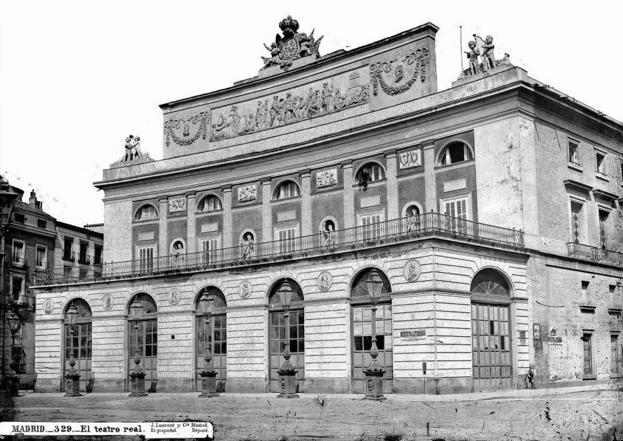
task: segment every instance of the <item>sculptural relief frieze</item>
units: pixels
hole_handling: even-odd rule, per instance
[[[209,123],[210,115],[208,111],[203,111],[187,119],[173,119],[167,120],[164,124],[165,143],[168,147],[171,141],[180,146],[189,146],[200,138],[206,139]],[[194,129],[194,134],[190,134]]]
[[[425,48],[420,48],[403,56],[395,57],[389,61],[379,62],[370,65],[370,73],[374,96],[378,95],[378,90],[379,86],[384,93],[391,96],[401,94],[409,90],[418,80],[423,83],[426,81],[427,70],[429,61],[429,51]]]
[[[326,115],[369,102],[369,86],[351,82],[349,74],[343,74],[328,80],[296,88],[286,92],[263,97],[259,100],[249,101],[230,106],[228,109],[216,109],[212,119],[213,123],[211,132],[210,141],[218,141],[286,125],[320,116]]]

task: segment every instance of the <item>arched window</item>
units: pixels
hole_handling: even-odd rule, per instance
[[[499,388],[508,388],[512,386],[511,375],[512,360],[511,355],[510,310],[510,285],[506,277],[499,271],[492,268],[485,268],[477,273],[473,278],[470,289],[472,294],[471,303],[472,335],[472,352],[473,374],[475,390]]]
[[[385,179],[385,171],[381,165],[377,163],[373,162],[368,162],[359,168],[355,176],[357,181],[361,185],[365,185],[362,183],[371,183],[383,180]]]
[[[212,212],[222,210],[222,205],[221,201],[217,196],[213,195],[208,195],[201,200],[198,205],[198,212]]]
[[[269,338],[270,362],[270,390],[275,392],[280,391],[280,385],[278,372],[284,361],[283,354],[286,342],[289,342],[289,350],[291,354],[290,361],[297,371],[297,393],[303,390],[305,374],[305,349],[303,292],[299,285],[293,279],[285,278],[277,281],[273,285],[268,298],[269,304],[270,326]],[[284,314],[285,310],[280,298],[280,292],[285,286],[285,281],[292,291],[292,296],[288,310],[288,321],[289,325],[286,331],[286,318]]]
[[[158,213],[156,209],[153,205],[147,204],[138,209],[133,220],[137,221],[141,221],[152,220],[158,219]]]
[[[82,299],[76,298],[69,302],[66,308],[63,316],[64,320],[64,335],[65,339],[64,352],[64,370],[70,369],[70,361],[75,359],[75,364],[74,368],[78,370],[80,374],[80,390],[85,391],[91,380],[92,334],[92,315],[91,310],[87,302]],[[72,327],[68,322],[68,318],[67,313],[72,307],[77,311],[75,323]]]
[[[279,184],[275,190],[273,200],[279,200],[292,198],[300,196],[300,191],[298,185],[293,181],[288,180],[283,182]]]
[[[196,379],[197,389],[200,389],[201,380],[200,373],[205,367],[205,360],[206,350],[209,350],[212,356],[211,365],[211,369],[216,371],[217,391],[224,392],[227,375],[227,344],[226,299],[222,292],[216,287],[211,286],[203,288],[198,294],[195,303],[196,327],[197,332],[196,345]],[[199,302],[205,293],[207,297],[212,299],[212,309],[209,318],[202,312]]]
[[[392,337],[391,286],[388,278],[383,272],[372,268],[367,268],[357,274],[353,281],[351,289],[351,306],[353,338],[352,345],[352,388],[355,393],[366,393],[366,385],[364,372],[369,366],[371,357],[370,353],[372,346],[372,301],[368,287],[368,283],[375,270],[380,277],[383,283],[381,288],[380,297],[376,302],[375,325],[378,354],[377,359],[381,367],[386,371],[384,375],[384,393],[391,393],[393,385],[393,360]]]
[[[452,141],[443,148],[438,158],[438,165],[447,165],[461,162],[473,159],[473,154],[471,149],[465,142],[459,141]]]
[[[155,387],[157,380],[157,354],[158,350],[157,307],[153,297],[145,293],[138,293],[128,303],[127,311],[128,315],[128,372],[135,366],[134,359],[137,354],[141,359],[141,365],[145,370],[145,374],[146,388]],[[142,316],[136,321],[130,314],[130,306],[136,301],[143,305]]]

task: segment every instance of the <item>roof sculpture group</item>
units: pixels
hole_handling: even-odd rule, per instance
[[[495,59],[494,50],[495,46],[493,42],[493,38],[490,34],[484,39],[476,34],[473,34],[474,40],[468,42],[469,51],[465,51],[470,66],[462,72],[461,77],[471,76],[492,70],[500,66],[509,65],[510,63],[509,54],[505,53],[502,59]]]
[[[278,65],[282,70],[287,71],[294,61],[302,58],[311,57],[315,59],[320,57],[318,49],[323,36],[316,40],[314,36],[314,29],[309,36],[305,33],[298,33],[299,23],[289,15],[279,23],[283,36],[277,34],[274,41],[268,47],[265,43],[264,46],[270,53],[271,57],[262,57],[264,64],[263,69]]]

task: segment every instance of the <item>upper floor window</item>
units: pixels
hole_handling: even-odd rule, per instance
[[[73,245],[73,238],[71,237],[65,236],[64,239],[63,260],[72,260],[73,258],[73,253],[72,249]]]
[[[373,162],[369,162],[360,167],[355,176],[359,186],[364,188],[365,191],[367,184],[384,180],[386,177],[384,168],[380,164]]]
[[[199,212],[210,212],[222,210],[222,204],[220,199],[216,196],[212,195],[208,195],[199,202],[198,209]]]
[[[90,264],[87,253],[88,253],[88,242],[80,241],[79,256],[79,263],[82,264]]]
[[[22,223],[26,222],[25,221],[25,217],[24,214],[20,213],[16,213],[15,212],[14,217],[15,222]]]
[[[452,141],[443,148],[438,158],[438,165],[446,165],[453,164],[473,159],[473,154],[471,149],[465,142],[459,141]]]
[[[295,182],[291,181],[286,181],[279,184],[275,190],[274,195],[274,200],[279,200],[292,198],[300,196],[300,191],[298,186]]]
[[[156,209],[153,205],[144,205],[136,212],[134,220],[136,221],[140,221],[153,220],[158,219],[158,213]]]
[[[16,264],[23,264],[25,259],[25,242],[17,240],[13,240],[12,249],[12,262]]]
[[[98,245],[95,245],[94,248],[94,265],[98,265],[102,264],[102,246]]]
[[[47,222],[44,220],[39,219],[37,222],[38,227],[44,229],[48,228],[47,227]]]
[[[606,157],[604,153],[597,151],[596,152],[596,169],[597,173],[606,175],[605,162],[605,157]]]
[[[599,210],[599,248],[604,250],[607,249],[607,221],[608,223],[609,212],[604,210]]]
[[[36,248],[36,255],[35,257],[36,261],[35,263],[37,268],[47,268],[47,247],[39,245],[37,245]]]
[[[584,221],[583,220],[583,204],[579,202],[575,201],[571,201],[571,241],[575,243],[580,243],[583,238]]]
[[[568,140],[568,162],[575,165],[580,165],[579,156],[579,152],[578,150],[579,146],[578,142],[572,140]]]

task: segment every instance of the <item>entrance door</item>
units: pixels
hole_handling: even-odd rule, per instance
[[[157,379],[157,319],[140,320],[138,322],[132,321],[128,321],[128,329],[129,341],[128,362],[129,372],[131,372],[135,365],[134,361],[137,350],[141,360],[141,365],[146,371],[145,382],[146,388],[154,387]],[[138,329],[134,328],[136,323],[138,323]]]
[[[475,390],[486,389],[511,388],[511,355],[509,321],[509,306],[503,305],[472,303],[472,324],[473,374]]]
[[[372,345],[371,305],[364,305],[352,306],[353,340],[353,393],[366,393],[366,388],[364,370],[369,367],[371,360],[370,352]],[[384,393],[391,393],[393,386],[393,362],[392,337],[391,303],[377,304],[376,319],[376,333],[379,365],[385,370],[383,385],[384,385]]]
[[[291,355],[290,362],[297,371],[297,392],[303,392],[305,373],[304,319],[304,309],[291,309],[289,312],[289,327],[290,349]],[[284,362],[283,353],[286,335],[285,329],[285,320],[283,315],[283,311],[270,311],[270,392],[280,392],[280,384],[278,371]]]
[[[92,357],[91,323],[79,323],[75,325],[72,333],[69,325],[64,325],[65,339],[65,354],[63,378],[65,378],[65,374],[70,368],[70,361],[72,358],[76,361],[74,368],[78,370],[80,375],[80,392],[86,391],[86,387],[91,379],[91,355]],[[61,382],[63,386],[62,390],[65,390],[65,381]]]

